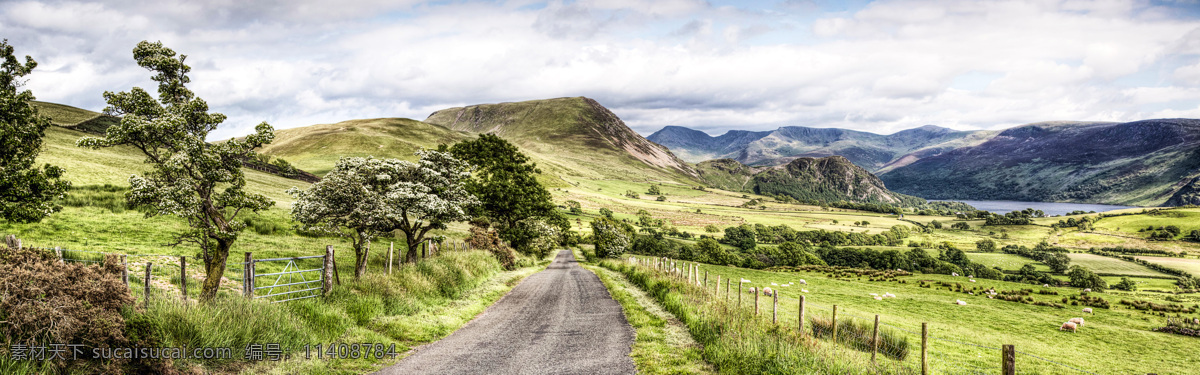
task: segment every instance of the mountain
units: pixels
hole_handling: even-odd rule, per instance
[[[1165,204],[1167,206],[1200,205],[1200,177],[1197,177],[1189,182],[1188,184],[1178,190]]]
[[[730,131],[716,137],[688,128],[676,126],[667,126],[646,138],[667,147],[684,159],[693,162],[715,159],[729,158],[748,165],[780,165],[800,157],[821,157],[839,155],[870,171],[877,171],[889,169],[956,148],[980,143],[993,133],[982,131],[966,132],[929,125],[918,128],[905,130],[889,135],[884,135],[837,128],[817,128],[794,126],[782,127],[772,131]]]
[[[621,119],[593,99],[582,97],[574,97],[507,103],[473,105],[435,111],[424,122],[459,131],[495,134],[515,144],[539,162],[539,167],[555,169],[566,175],[590,178],[615,178],[631,180],[660,179],[679,181],[693,181],[698,174],[693,167],[677,157],[667,148],[651,142],[626,126]]]
[[[94,134],[103,135],[106,129],[111,126],[119,123],[120,118],[113,116],[76,107],[61,104],[37,101],[32,101],[31,104],[37,109],[39,113],[50,118],[52,124],[59,127],[71,129]]]
[[[1085,122],[1054,122],[1038,123],[1007,129],[982,143],[922,158],[907,165],[891,168],[879,177],[895,191],[935,199],[975,199],[1104,203],[1146,206],[1177,203],[1194,196],[1195,178],[1200,175],[1200,119],[1158,119],[1123,123]],[[1193,189],[1191,195],[1182,189]]]
[[[888,190],[880,179],[840,155],[821,158],[800,157],[783,165],[764,167],[750,167],[730,158],[701,162],[697,166],[702,180],[711,186],[734,191],[744,191],[767,195],[785,195],[803,201],[833,202],[844,201],[863,203],[877,203],[909,206],[924,203],[923,199],[896,193]]]

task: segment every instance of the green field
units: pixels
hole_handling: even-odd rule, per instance
[[[1190,258],[1158,257],[1150,256],[1135,256],[1135,258],[1144,260],[1171,268],[1181,270],[1196,275],[1200,275],[1200,259]]]
[[[1020,256],[1012,254],[994,253],[967,253],[968,258],[973,262],[980,263],[988,267],[998,267],[1005,270],[1015,270],[1019,269],[1026,264],[1032,264],[1040,271],[1044,272],[1049,271],[1049,267],[1039,262]]]
[[[744,287],[796,283],[788,287],[771,287],[780,291],[780,315],[784,325],[795,328],[799,295],[807,296],[808,314],[831,315],[831,305],[838,305],[839,319],[851,318],[869,320],[879,313],[883,324],[910,332],[909,342],[920,342],[919,334],[922,322],[929,323],[930,335],[939,338],[931,343],[934,369],[940,373],[980,368],[990,373],[999,371],[999,350],[984,349],[964,343],[996,348],[1003,344],[1012,344],[1019,351],[1058,361],[1071,366],[1099,373],[1131,373],[1188,374],[1195,370],[1190,354],[1194,351],[1195,338],[1149,332],[1150,328],[1162,325],[1159,318],[1128,309],[1098,309],[1095,315],[1085,316],[1087,324],[1077,335],[1057,331],[1059,323],[1081,315],[1079,306],[1067,306],[1061,309],[1009,302],[945,290],[921,288],[916,284],[920,280],[943,281],[973,287],[1007,290],[1030,288],[1030,285],[986,280],[970,283],[964,278],[941,275],[918,275],[900,278],[907,284],[848,279],[833,279],[819,273],[797,272],[781,273],[701,264],[701,273],[707,272],[711,284],[720,274],[724,283],[729,278],[750,280]],[[1025,373],[1061,373],[1062,367],[1019,355],[1018,366]],[[1078,292],[1070,288],[1048,288],[1060,292],[1059,296],[1033,295],[1037,301],[1055,301]],[[898,297],[875,301],[869,293],[893,293]],[[1091,293],[1116,303],[1122,296],[1100,293]],[[751,304],[754,296],[744,293],[744,303]],[[770,305],[766,303],[764,319],[770,319]],[[1131,348],[1135,348],[1136,361],[1128,360]],[[967,301],[966,307],[954,304],[955,300]],[[718,297],[724,298],[724,285]],[[809,284],[800,285],[801,278]]]
[[[1142,265],[1115,258],[1092,254],[1075,253],[1067,254],[1071,259],[1071,265],[1079,265],[1089,269],[1096,273],[1103,274],[1138,276],[1170,276],[1148,268]]]

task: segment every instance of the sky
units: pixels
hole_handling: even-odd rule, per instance
[[[287,128],[365,118],[404,117],[422,120],[435,110],[466,105],[579,96],[596,99],[644,136],[668,125],[686,126],[718,136],[728,130],[768,130],[783,126],[839,127],[885,134],[928,124],[963,130],[999,129],[1041,121],[1129,121],[1153,118],[1200,118],[1200,4],[1195,0],[1139,1],[1102,0],[990,1],[701,1],[697,0],[529,1],[288,0],[6,1],[0,3],[0,34],[22,55],[30,55],[40,63],[26,84],[38,99],[102,111],[104,92],[156,87],[149,72],[135,65],[131,51],[140,40],[159,41],[189,58],[193,91],[229,119],[210,138],[221,139],[248,134],[260,121]]]

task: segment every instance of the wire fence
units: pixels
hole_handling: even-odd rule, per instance
[[[833,301],[817,300],[807,297],[806,283],[791,285],[764,285],[728,275],[704,264],[657,257],[634,256],[628,261],[637,267],[673,277],[703,291],[706,299],[717,301],[717,313],[731,314],[737,317],[769,322],[781,331],[793,332],[825,343],[812,350],[836,356],[845,356],[852,351],[870,357],[871,363],[890,372],[920,374],[932,371],[941,374],[1055,374],[1072,373],[1095,374],[1077,366],[1016,350],[1012,346],[973,341],[968,339],[929,334],[929,330],[938,328],[927,324],[913,325],[888,320],[887,316],[849,310]],[[887,294],[871,296],[879,300],[896,297]],[[789,290],[789,294],[799,294],[798,299],[782,294],[783,290]]]

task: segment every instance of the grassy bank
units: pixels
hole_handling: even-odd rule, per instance
[[[623,275],[609,269],[590,265],[582,266],[595,273],[606,286],[613,298],[621,304],[627,320],[636,331],[636,338],[630,354],[640,374],[709,374],[714,372],[713,367],[703,360],[703,351],[701,346],[692,338],[684,325],[670,313],[664,310],[652,297],[632,284]],[[582,254],[576,253],[577,259],[583,259]]]

